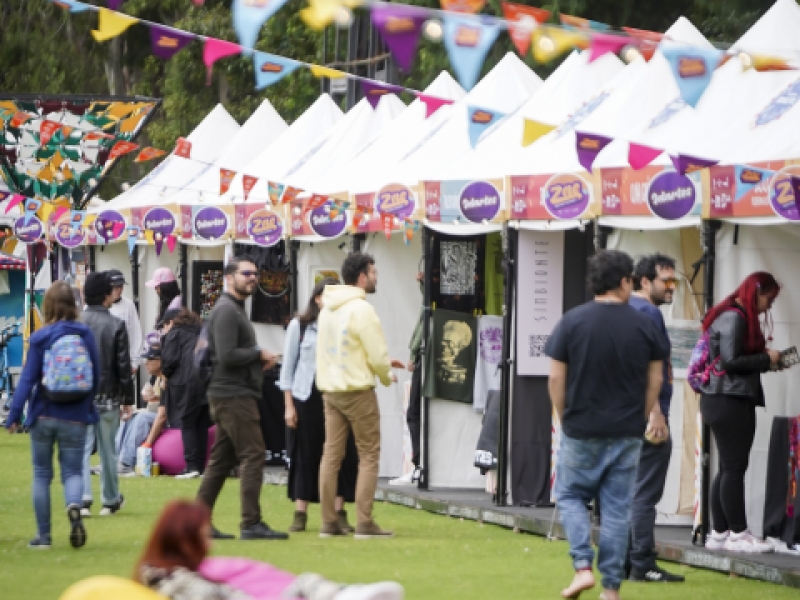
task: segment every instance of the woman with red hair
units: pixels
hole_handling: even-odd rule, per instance
[[[780,352],[766,347],[765,329],[769,332],[772,326],[769,312],[780,290],[780,286],[773,276],[766,272],[755,272],[748,276],[735,291],[711,309],[703,320],[703,331],[709,333],[711,369],[708,381],[703,385],[700,407],[703,420],[710,428],[715,438],[719,456],[719,470],[711,485],[710,496],[710,507],[713,530],[705,543],[708,549],[747,553],[760,553],[772,551],[772,545],[753,536],[748,530],[745,507],[744,479],[756,430],[755,406],[765,406],[764,393],[761,381],[761,373],[780,368]]]

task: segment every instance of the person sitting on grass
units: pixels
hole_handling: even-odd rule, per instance
[[[405,591],[399,583],[386,581],[372,584],[346,586],[328,580],[314,573],[305,573],[297,577],[263,562],[233,557],[208,557],[212,543],[211,511],[202,501],[173,500],[164,507],[146,544],[144,552],[135,568],[133,579],[172,600],[276,600],[280,598],[305,598],[309,600],[403,600]]]

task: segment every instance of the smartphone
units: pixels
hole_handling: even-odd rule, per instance
[[[780,363],[782,368],[785,369],[790,367],[796,364],[800,363],[800,355],[795,345],[781,352],[781,356]]]

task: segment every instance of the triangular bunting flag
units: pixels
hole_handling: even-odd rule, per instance
[[[552,12],[540,8],[528,6],[507,2],[501,2],[503,13],[508,22],[509,32],[511,38],[520,55],[524,57],[528,52],[531,42],[532,34],[539,25],[548,21]]]
[[[36,212],[38,211],[42,204],[40,200],[32,198],[25,198],[24,209],[24,225],[27,225],[32,217],[35,216]]]
[[[771,71],[797,70],[797,67],[790,65],[787,60],[775,56],[755,55],[750,55],[750,67],[760,72]]]
[[[690,46],[665,41],[658,47],[669,63],[684,102],[695,108],[703,93],[709,84],[713,73],[724,53],[720,50],[714,48],[710,49]]]
[[[383,39],[401,70],[409,72],[412,68],[422,26],[427,18],[427,14],[424,10],[408,6],[386,4],[388,5],[375,5],[372,9],[371,18],[374,25],[380,32]]]
[[[112,231],[114,238],[115,239],[119,238],[123,230],[124,230],[125,224],[121,222],[114,222],[113,226],[112,227]]]
[[[420,223],[418,220],[414,220],[406,219],[404,222],[404,241],[405,245],[410,245],[410,243],[413,238],[414,233],[419,229]]]
[[[346,201],[338,201],[334,200],[331,206],[329,215],[331,220],[335,219],[339,214],[345,211],[350,207],[350,203]]]
[[[8,126],[12,128],[19,128],[33,118],[32,116],[26,112],[18,111],[13,116],[10,121]]]
[[[108,7],[112,10],[117,11],[121,5],[125,0],[107,0]]]
[[[150,31],[152,52],[158,57],[167,61],[196,38],[192,35],[176,30],[156,25],[150,25]]]
[[[52,217],[53,222],[58,222],[63,215],[68,212],[69,212],[69,208],[65,206],[61,206],[57,207]]]
[[[248,175],[243,175],[242,182],[244,196],[244,200],[247,201],[250,193],[256,184],[259,178]]]
[[[561,24],[567,27],[576,29],[602,31],[610,30],[610,26],[604,23],[594,21],[579,17],[564,14],[560,14],[559,17]]]
[[[354,211],[352,219],[352,230],[357,232],[358,227],[362,220],[364,216],[364,211],[363,207],[357,205]]]
[[[628,161],[630,166],[635,170],[639,170],[647,166],[664,151],[663,150],[633,143],[629,143]]]
[[[16,194],[12,194],[10,199],[5,209],[5,214],[8,214],[14,207],[18,205],[24,200],[24,196]]]
[[[61,124],[53,121],[45,120],[41,123],[40,129],[39,140],[40,145],[45,146],[47,145],[54,134],[61,129]]]
[[[320,78],[325,77],[331,79],[337,79],[341,78],[346,77],[347,74],[345,72],[330,68],[317,65],[312,65],[309,67],[311,72],[315,77]]]
[[[128,226],[128,237],[127,239],[129,254],[132,254],[137,242],[140,229],[138,226]]]
[[[160,256],[163,246],[164,240],[160,233],[156,233],[153,237],[154,241],[156,256]]]
[[[390,240],[393,228],[394,222],[395,217],[391,214],[385,213],[381,213],[381,219],[384,233],[387,239]]]
[[[40,208],[38,214],[39,218],[43,223],[47,223],[51,216],[57,208],[52,204],[45,201]]]
[[[418,93],[416,97],[426,105],[426,120],[442,106],[453,104],[453,100],[436,97]]]
[[[162,150],[152,147],[148,147],[141,150],[138,154],[134,161],[135,163],[139,163],[151,160],[162,156],[166,154],[166,152]]]
[[[592,33],[590,36],[590,53],[589,62],[592,62],[607,53],[617,54],[621,49],[630,43],[630,39],[626,36],[608,34]]]
[[[207,38],[205,42],[203,53],[203,60],[207,70],[207,74],[206,85],[210,87],[212,79],[213,64],[220,59],[237,54],[241,53],[241,47],[237,44],[230,42],[211,38]]]
[[[176,145],[174,150],[174,154],[181,157],[186,158],[190,158],[192,143],[187,139],[181,137],[176,141]]]
[[[659,44],[664,37],[663,33],[626,27],[622,27],[623,31],[629,34],[636,42],[638,49],[644,60],[649,62],[653,56]]]
[[[270,54],[262,52],[256,52],[254,55],[254,67],[256,82],[256,89],[261,90],[278,82],[301,66],[299,62]]]
[[[302,191],[302,189],[290,186],[287,186],[282,196],[281,201],[284,205],[285,204],[293,202]]]
[[[753,167],[741,165],[735,166],[735,193],[734,202],[738,202],[746,193],[760,185],[765,185],[775,173],[774,171],[761,169]]]
[[[381,98],[386,95],[391,94],[398,94],[403,91],[404,88],[395,85],[383,84],[366,80],[362,80],[361,83],[364,95],[372,107],[376,108]]]
[[[468,106],[468,130],[471,146],[474,148],[483,132],[492,125],[496,123],[506,115],[499,112],[481,108]]]
[[[72,236],[76,235],[80,230],[86,218],[86,210],[81,210],[77,211],[73,210],[70,214],[70,222],[72,230]]]
[[[50,0],[57,5],[74,13],[84,12],[90,8],[87,4],[80,2],[76,0]]]
[[[321,195],[317,194],[313,194],[307,202],[305,209],[307,211],[313,210],[318,208],[324,205],[328,201],[328,197]]]
[[[555,126],[550,125],[528,119],[524,119],[523,135],[522,140],[522,146],[527,147],[542,137],[555,129]]]
[[[257,1],[249,0],[234,0],[232,12],[233,25],[240,43],[248,52],[255,47],[261,27],[267,20],[285,4],[287,0],[261,0]]]
[[[588,48],[590,43],[589,38],[584,32],[572,31],[550,26],[542,26],[534,31],[532,36],[533,54],[535,60],[540,63],[546,63],[555,59],[576,47],[583,49]]]
[[[236,174],[236,171],[220,168],[220,196],[224,195],[228,190]],[[249,190],[246,192],[249,193]]]
[[[110,152],[107,160],[113,160],[121,156],[129,153],[135,150],[139,147],[138,144],[122,140],[115,143]]]
[[[268,193],[270,201],[273,206],[277,206],[279,204],[281,196],[283,193],[285,186],[279,183],[268,181]]]
[[[103,8],[99,8],[99,14],[98,29],[91,32],[94,39],[98,42],[103,42],[118,36],[124,32],[130,26],[138,22],[138,19]]]
[[[670,157],[675,168],[681,175],[683,175],[704,169],[718,164],[719,160],[711,160],[680,154],[677,156],[672,156]]]
[[[486,54],[494,42],[499,32],[499,27],[494,21],[484,21],[477,17],[456,16],[446,15],[444,19],[444,43],[451,63],[463,88],[469,90],[474,86],[478,79]]]
[[[172,234],[169,234],[166,239],[166,243],[170,253],[171,254],[173,253],[176,246],[176,236]]]
[[[598,154],[606,145],[612,141],[612,138],[594,134],[582,133],[576,131],[576,146],[579,162],[587,171],[592,172],[592,165]]]

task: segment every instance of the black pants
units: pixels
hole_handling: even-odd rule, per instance
[[[719,460],[719,470],[710,487],[710,509],[713,529],[718,532],[730,531],[734,533],[739,533],[747,529],[745,502],[744,479],[749,462],[750,451],[754,440],[756,426],[755,405],[752,398],[723,395],[707,395],[703,394],[700,406],[703,421],[710,427],[717,445]]]
[[[656,568],[656,556],[654,528],[656,520],[656,506],[663,494],[672,448],[672,438],[657,446],[646,441],[642,445],[635,486],[631,514],[631,529],[630,562],[639,572],[646,572]]]
[[[412,461],[416,468],[420,463],[421,412],[421,382],[422,374],[421,361],[417,360],[412,375],[409,404],[406,413],[406,417],[410,435],[412,448]]]
[[[208,405],[201,405],[184,414],[181,423],[181,433],[183,444],[186,467],[188,471],[196,471],[203,473],[205,469],[208,440],[208,430],[211,424]]]

